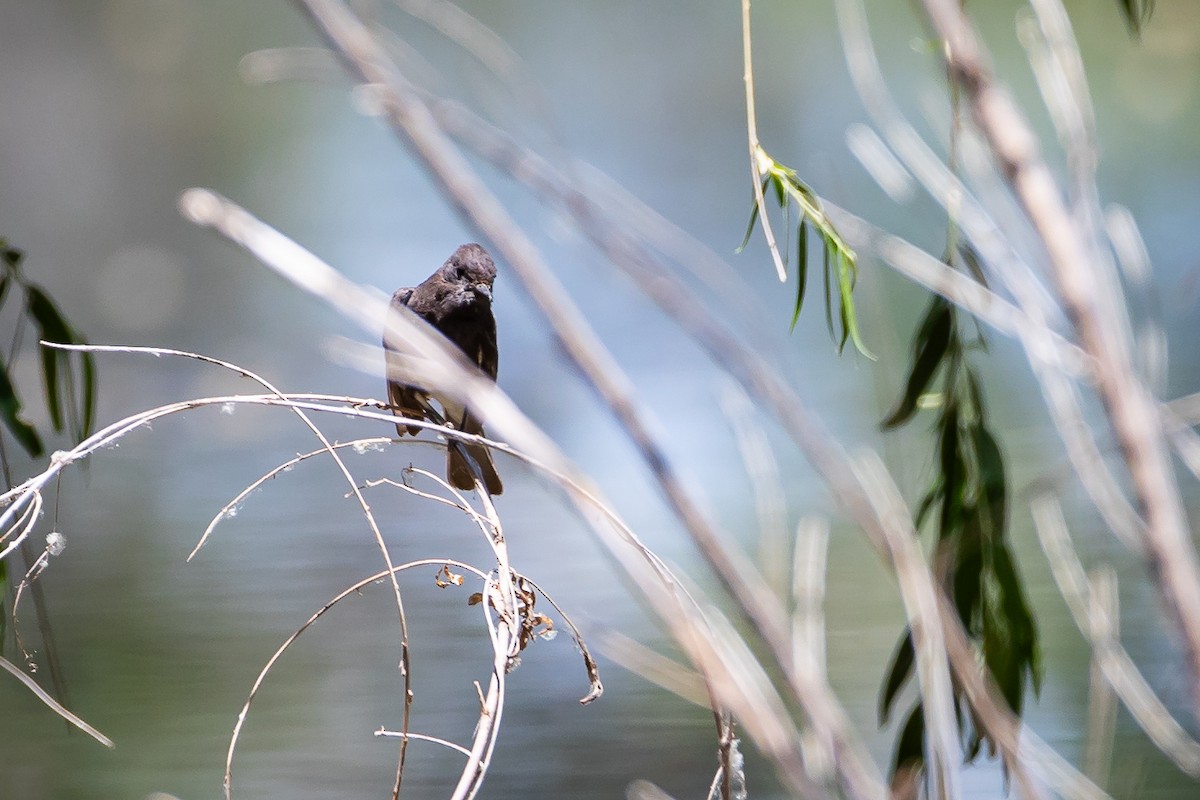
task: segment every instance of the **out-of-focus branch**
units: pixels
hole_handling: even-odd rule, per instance
[[[938,35],[947,43],[946,58],[953,79],[964,89],[974,120],[989,144],[998,167],[1040,238],[1057,280],[1060,295],[1084,349],[1094,358],[1096,385],[1124,455],[1140,510],[1145,520],[1144,552],[1185,648],[1193,684],[1193,702],[1200,711],[1200,569],[1169,458],[1156,401],[1133,371],[1128,341],[1121,336],[1121,320],[1104,316],[1117,308],[1103,275],[1098,278],[1091,256],[1093,252],[1066,207],[1053,176],[1040,154],[1037,138],[1019,108],[991,72],[983,44],[957,0],[922,0],[923,6]]]
[[[23,684],[45,705],[68,722],[86,733],[94,739],[109,748],[115,747],[114,742],[98,730],[63,706],[23,671],[7,659],[0,657],[0,668],[9,673]]]
[[[1071,543],[1067,525],[1058,502],[1052,496],[1044,495],[1034,500],[1032,507],[1036,530],[1060,591],[1067,603],[1076,625],[1089,641],[1104,677],[1151,741],[1184,772],[1194,777],[1200,777],[1200,744],[1190,737],[1155,694],[1117,638],[1114,619],[1098,601],[1096,587],[1086,574],[1080,560]]]

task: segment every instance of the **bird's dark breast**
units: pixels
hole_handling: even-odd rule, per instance
[[[475,302],[454,307],[441,317],[436,324],[445,337],[454,343],[474,362],[481,367],[485,366],[480,354],[487,351],[489,347],[494,351],[495,347],[495,323],[489,304]]]

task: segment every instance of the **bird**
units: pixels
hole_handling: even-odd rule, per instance
[[[442,266],[418,286],[398,289],[392,296],[391,309],[406,307],[431,325],[456,346],[486,375],[494,381],[498,370],[498,353],[496,324],[492,308],[492,286],[497,273],[494,261],[485,249],[476,242],[459,246]],[[425,406],[431,396],[442,404],[444,421],[464,433],[484,435],[483,425],[471,411],[456,401],[436,395],[419,386],[405,383],[389,371],[387,383],[388,400],[394,414],[416,420],[427,419]],[[477,465],[488,494],[499,495],[504,490],[489,448],[476,444],[451,442],[447,449],[447,479],[456,489],[467,490],[475,488],[475,475],[463,453],[463,449]],[[420,427],[397,422],[398,435],[419,433]],[[384,337],[385,350],[392,350]]]

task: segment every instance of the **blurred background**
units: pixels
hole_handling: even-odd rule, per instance
[[[0,234],[27,254],[24,267],[92,342],[177,347],[243,364],[288,391],[383,397],[383,375],[358,373],[329,359],[330,337],[360,332],[176,210],[180,191],[202,185],[226,194],[354,279],[387,292],[422,281],[461,243],[475,238],[381,121],[362,113],[344,76],[251,87],[238,70],[243,55],[264,48],[322,43],[292,3],[166,0],[0,1]],[[187,800],[218,797],[229,732],[256,674],[277,646],[335,593],[382,567],[369,531],[331,464],[311,460],[251,496],[190,564],[183,561],[210,520],[249,481],[316,443],[291,414],[240,407],[230,415],[206,409],[160,421],[67,473],[51,495],[42,531],[62,530],[68,546],[43,577],[74,710],[118,742],[113,752],[73,732],[10,679],[0,679],[0,798],[144,798],[160,791]],[[909,335],[927,295],[879,264],[864,261],[858,295],[864,335],[880,362],[834,353],[817,297],[789,336],[793,287],[781,287],[759,238],[735,256],[751,210],[737,2],[582,0],[566,3],[475,0],[459,4],[497,32],[523,59],[538,94],[518,98],[433,28],[384,3],[374,10],[413,51],[413,78],[462,101],[548,155],[585,160],[723,256],[753,291],[764,347],[843,443],[881,448],[912,502],[929,480],[931,444],[922,421],[885,440],[877,425],[903,383]],[[1164,396],[1195,391],[1200,355],[1193,345],[1200,274],[1196,221],[1200,214],[1200,5],[1162,2],[1139,41],[1130,38],[1114,0],[1069,1],[1096,102],[1104,198],[1127,205],[1141,224],[1157,278],[1130,301],[1136,315],[1160,319],[1171,340]],[[712,717],[602,659],[604,699],[580,708],[587,678],[568,637],[534,644],[515,673],[486,797],[614,798],[635,778],[648,778],[678,797],[702,797],[716,767]],[[235,760],[234,789],[244,797],[385,797],[393,775],[396,745],[371,733],[400,724],[397,628],[387,591],[373,589],[335,609],[280,662],[256,702]],[[729,535],[753,552],[760,541],[752,494],[722,400],[729,388],[720,371],[562,221],[488,167],[483,174],[537,243],[594,327],[633,378],[676,466]],[[846,74],[831,2],[758,2],[753,6],[760,137],[766,149],[830,199],[940,255],[945,215],[922,195],[895,205],[848,153],[845,129],[866,116]],[[560,356],[539,315],[501,263],[496,288],[501,386],[594,477],[643,539],[702,586],[713,586],[622,433]],[[1030,527],[1025,486],[1064,464],[1022,354],[995,335],[981,367],[996,429],[1012,466],[1014,547],[1042,633],[1047,679],[1027,719],[1040,736],[1078,763],[1087,721],[1087,647],[1071,623]],[[613,629],[669,651],[664,636],[563,501],[515,462],[499,461],[507,492],[498,500],[516,567],[537,580],[593,637]],[[876,690],[904,620],[895,588],[858,532],[834,519],[828,560],[829,675],[860,733],[886,766],[895,732],[876,723]],[[414,650],[414,730],[468,741],[479,710],[472,680],[487,681],[489,652],[467,589],[437,589],[431,570],[403,577]],[[1121,580],[1123,640],[1168,703],[1187,705],[1178,655],[1140,564],[1117,547],[1070,485],[1065,498],[1086,561],[1115,560]],[[944,141],[950,112],[926,33],[906,3],[867,2],[882,67],[908,114],[933,141]],[[171,401],[257,389],[223,372],[190,361],[101,354],[99,423]],[[487,564],[488,550],[464,518],[393,490],[369,493],[397,560],[444,556]],[[1192,798],[1196,791],[1120,716],[1110,785],[1117,797]],[[1050,143],[1054,140],[1014,29],[1020,2],[970,3],[1003,74]],[[832,504],[809,467],[764,419],[784,480],[789,532],[802,516],[832,514]],[[445,795],[462,763],[456,754],[412,744],[405,789],[418,798]],[[394,477],[410,462],[440,471],[441,454],[408,444],[352,459],[359,478]],[[983,763],[968,774],[969,797],[995,797],[1005,789],[999,769]],[[13,369],[35,416],[40,378],[32,352]],[[771,772],[750,752],[751,796],[779,796]],[[389,435],[392,429],[328,422],[330,437]],[[42,467],[21,462],[19,478]]]

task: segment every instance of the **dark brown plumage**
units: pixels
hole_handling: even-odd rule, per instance
[[[405,306],[436,328],[467,355],[483,373],[495,380],[498,366],[496,326],[492,310],[492,288],[496,273],[494,262],[482,246],[473,243],[463,245],[431,276],[415,288],[401,288],[392,297],[392,307]],[[423,388],[388,379],[388,398],[395,414],[419,420],[426,419],[421,400],[431,397]],[[474,488],[474,474],[459,448],[450,445],[448,449],[447,476],[452,487],[467,490]],[[442,404],[445,421],[465,433],[484,435],[482,424],[461,405],[433,395]],[[476,445],[465,445],[466,450],[478,465],[485,485],[491,494],[500,494],[503,488],[488,448]],[[396,423],[399,435],[419,433],[419,427]]]

